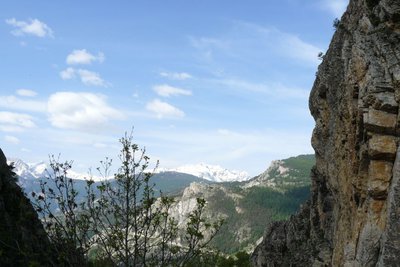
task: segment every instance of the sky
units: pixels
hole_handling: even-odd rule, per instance
[[[133,128],[133,141],[145,149],[152,162],[159,160],[162,168],[173,168],[188,164],[206,163],[247,172],[254,176],[264,171],[272,160],[313,152],[310,142],[314,122],[308,108],[308,99],[319,63],[318,53],[326,51],[334,31],[332,23],[335,18],[340,18],[347,5],[347,0],[199,0],[186,1],[182,0],[58,1],[47,0],[37,1],[5,0],[0,5],[0,146],[8,157],[19,158],[27,162],[47,161],[49,155],[60,155],[63,160],[73,160],[75,169],[82,172],[100,165],[99,161],[107,157],[116,159],[120,148],[118,140]]]

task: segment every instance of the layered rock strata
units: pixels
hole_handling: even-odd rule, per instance
[[[312,139],[312,144],[316,153],[316,165],[312,172],[312,198],[297,215],[285,222],[276,223],[269,227],[263,241],[254,252],[252,259],[255,266],[399,266],[400,258],[400,155],[399,142],[400,130],[399,126],[400,80],[400,0],[351,0],[348,7],[339,24],[323,61],[320,66],[310,97],[310,109],[316,123]]]

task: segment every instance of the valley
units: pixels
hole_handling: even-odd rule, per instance
[[[230,171],[218,166],[209,166],[205,164],[191,165],[191,167],[178,168],[174,171],[166,170],[157,171],[151,178],[156,193],[166,194],[174,197],[175,201],[170,214],[177,219],[180,228],[184,227],[188,214],[193,211],[197,198],[204,198],[207,204],[205,215],[210,218],[215,218],[219,217],[224,219],[224,223],[219,232],[212,242],[212,245],[223,253],[230,254],[240,251],[252,252],[262,236],[266,225],[278,220],[285,220],[297,211],[302,203],[309,199],[310,189],[310,180],[309,175],[311,168],[315,163],[314,155],[302,155],[286,159],[273,161],[268,169],[258,176],[244,179],[244,172]],[[19,177],[18,183],[32,200],[31,192],[40,192],[40,183],[46,181],[48,166],[43,162],[35,164],[28,164],[18,159],[10,159],[8,163],[13,163],[15,172]],[[78,202],[84,201],[86,181],[87,175],[71,172],[78,193],[77,198]],[[187,170],[188,172],[200,174],[206,178],[201,178],[188,173],[178,172],[176,170]],[[100,184],[100,177],[95,177],[95,187]],[[54,211],[56,207],[54,202]]]

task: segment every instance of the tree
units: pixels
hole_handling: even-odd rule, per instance
[[[336,30],[337,29],[340,27],[341,23],[341,21],[337,18],[335,18],[333,22],[333,26]]]
[[[78,203],[77,199],[78,193],[75,189],[75,182],[67,176],[72,166],[72,161],[61,162],[52,155],[49,159],[50,163],[50,170],[47,171],[47,176],[45,181],[40,181],[41,192],[31,192],[32,196],[35,200],[33,204],[40,217],[49,238],[58,255],[58,259],[64,266],[84,266],[85,262],[85,255],[91,246],[90,235],[90,221],[87,215],[84,211],[84,203],[80,204],[82,209],[78,211]]]
[[[68,172],[73,162],[60,163],[52,157],[50,161],[51,170],[47,181],[42,184],[40,194],[32,193],[36,200],[35,206],[42,217],[46,229],[51,240],[60,248],[59,252],[67,266],[83,266],[83,262],[88,260],[88,255],[93,255],[94,261],[110,266],[184,266],[201,255],[221,227],[222,221],[218,220],[212,221],[205,217],[204,211],[206,203],[204,199],[197,199],[197,207],[189,214],[185,229],[179,229],[177,220],[172,217],[170,212],[176,200],[161,193],[161,197],[155,197],[155,189],[151,179],[158,165],[158,161],[153,169],[149,171],[150,158],[146,154],[145,149],[140,149],[133,141],[132,134],[126,135],[119,140],[122,146],[119,157],[121,165],[113,176],[114,180],[106,179],[99,183],[95,183],[91,178],[87,179],[84,201],[78,203],[78,193],[74,186],[74,181],[68,178]],[[109,178],[113,161],[106,158],[101,164],[98,170],[104,178]],[[52,205],[58,206],[59,215],[53,211]]]

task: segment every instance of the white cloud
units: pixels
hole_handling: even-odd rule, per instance
[[[20,110],[36,112],[45,112],[46,110],[46,103],[44,102],[31,100],[27,100],[23,99],[13,96],[0,96],[0,107],[5,108],[16,110]]]
[[[13,136],[6,135],[4,138],[5,141],[12,144],[19,144],[20,142],[20,141],[17,137]]]
[[[99,52],[97,56],[94,55],[86,51],[86,49],[83,49],[79,50],[74,50],[68,55],[66,59],[66,63],[70,65],[79,64],[91,64],[91,63],[96,61],[100,63],[102,63],[103,62],[105,58],[103,53]]]
[[[164,97],[168,97],[176,95],[184,95],[188,96],[193,94],[192,93],[191,91],[175,87],[173,87],[165,84],[163,85],[157,85],[153,87],[153,90],[159,95]]]
[[[317,54],[323,50],[311,44],[304,41],[295,35],[284,33],[280,33],[281,40],[279,42],[280,49],[284,52],[287,56],[307,62],[313,63],[316,65],[320,64]]]
[[[74,69],[70,67],[68,67],[68,68],[60,72],[60,76],[63,80],[67,80],[75,78],[75,69]]]
[[[60,72],[60,77],[64,80],[68,80],[76,78],[78,76],[82,83],[88,86],[93,86],[108,87],[110,84],[103,79],[101,78],[100,74],[84,69],[75,69],[70,67]]]
[[[18,132],[22,131],[26,129],[33,128],[37,125],[33,122],[33,117],[27,114],[19,113],[7,112],[3,111],[5,112],[0,112],[0,131],[9,132]]]
[[[321,4],[322,8],[327,10],[331,12],[332,14],[338,18],[340,18],[346,9],[347,6],[349,2],[348,0],[323,0],[323,2]]]
[[[34,90],[24,89],[18,89],[16,92],[18,95],[26,97],[33,97],[37,95],[37,92],[33,91]]]
[[[88,70],[82,69],[80,69],[77,71],[79,75],[82,82],[83,83],[86,85],[91,86],[98,86],[107,87],[108,85],[108,83],[104,80],[101,78],[99,74]]]
[[[14,18],[6,19],[6,23],[16,28],[15,30],[11,31],[12,34],[16,36],[31,35],[39,37],[45,37],[47,36],[51,37],[53,36],[53,32],[51,28],[44,23],[42,22],[37,19],[31,19],[28,21],[18,21]]]
[[[189,74],[185,72],[162,72],[161,71],[160,76],[173,80],[184,80],[192,78],[193,77]]]
[[[185,116],[184,112],[166,102],[161,101],[158,99],[154,99],[154,100],[148,103],[147,102],[146,108],[147,110],[152,112],[156,114],[156,115],[159,119],[166,118],[181,118]]]
[[[123,114],[118,110],[113,108],[107,103],[107,99],[104,95],[81,92],[78,93],[74,92],[58,92],[50,96],[48,103],[49,120],[53,126],[60,128],[81,130],[84,131],[94,131],[104,129],[114,120],[119,120],[124,118]]]

